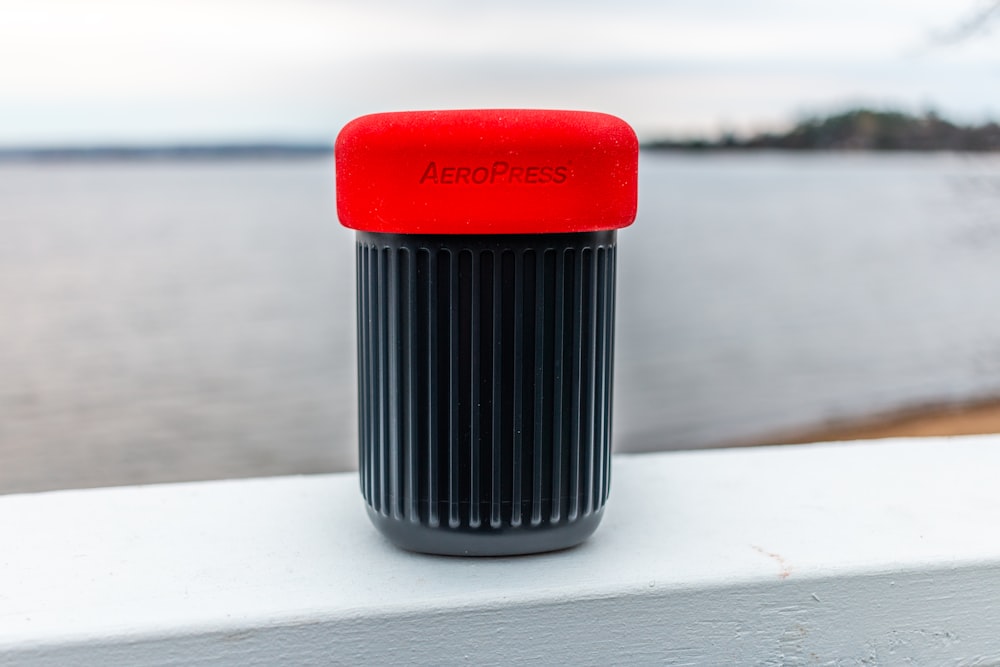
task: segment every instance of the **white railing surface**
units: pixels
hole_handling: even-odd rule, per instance
[[[401,552],[390,545],[367,523],[354,474],[211,482],[0,496],[0,664],[31,665],[579,664],[956,665],[1000,664],[1000,436],[616,456],[611,496],[603,526],[582,547],[548,555],[487,559],[433,557]]]

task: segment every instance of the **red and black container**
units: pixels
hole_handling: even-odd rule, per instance
[[[600,521],[609,489],[617,229],[632,224],[636,211],[638,146],[634,131],[617,117],[591,112],[528,110],[478,110],[385,113],[360,117],[343,128],[336,142],[338,218],[357,233],[357,292],[360,485],[373,523],[396,544],[409,550],[454,555],[508,555],[553,550],[576,545],[592,533]]]

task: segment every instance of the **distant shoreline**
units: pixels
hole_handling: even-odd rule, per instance
[[[332,146],[263,147],[239,146],[223,147],[200,146],[196,147],[165,148],[153,147],[6,149],[0,148],[0,164],[36,164],[124,162],[193,162],[308,159],[331,158],[334,153]],[[756,146],[735,147],[719,145],[666,145],[661,143],[641,146],[641,153],[708,154],[729,153],[733,154],[832,155],[857,154],[873,155],[902,154],[924,155],[949,153],[973,155],[997,154],[1000,150],[908,149],[879,150],[831,148],[827,149],[796,149]]]
[[[279,159],[315,157],[327,157],[333,154],[333,144],[307,143],[253,143],[249,144],[192,144],[137,146],[85,146],[0,148],[0,162],[128,161],[190,160]]]
[[[643,151],[707,152],[721,151],[752,152],[774,151],[788,153],[825,152],[929,153],[934,152],[979,153],[1000,152],[1000,123],[988,122],[977,125],[960,125],[941,118],[933,112],[918,115],[860,108],[826,116],[802,120],[786,132],[762,133],[747,137],[726,134],[717,139],[700,138],[676,139],[664,137],[644,141],[641,145]],[[315,141],[298,142],[261,140],[247,143],[226,142],[201,144],[193,142],[168,144],[36,146],[0,147],[0,162],[118,161],[183,160],[282,159],[333,156],[333,142]]]
[[[827,116],[803,120],[784,133],[763,133],[744,138],[729,134],[717,139],[676,139],[664,138],[644,143],[644,149],[651,150],[717,151],[770,150],[801,152],[817,151],[930,152],[1000,152],[1000,123],[988,122],[977,125],[960,125],[944,119],[932,112],[917,116],[895,111],[881,111],[861,108]]]

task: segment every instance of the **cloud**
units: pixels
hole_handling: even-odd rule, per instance
[[[956,11],[943,3],[851,0],[820,6],[783,0],[693,2],[530,2],[480,3],[445,0],[426,2],[323,2],[308,0],[96,0],[86,3],[63,0],[0,1],[0,114],[0,141],[134,140],[193,137],[328,136],[354,114],[385,109],[478,106],[547,106],[601,109],[624,116],[644,131],[714,131],[721,127],[780,122],[795,107],[883,91],[905,103],[951,99],[961,111],[998,110],[995,44],[962,45],[943,53],[913,57],[912,50],[932,28],[954,24]],[[956,80],[970,82],[954,99]]]

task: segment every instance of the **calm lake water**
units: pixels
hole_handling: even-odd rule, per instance
[[[336,223],[332,160],[295,161],[32,164],[0,164],[0,492],[39,489],[351,469],[356,463],[353,236]],[[620,234],[615,446],[620,451],[696,448],[746,441],[828,420],[858,417],[925,402],[958,401],[1000,394],[1000,157],[936,155],[651,154],[642,157],[639,220]]]

